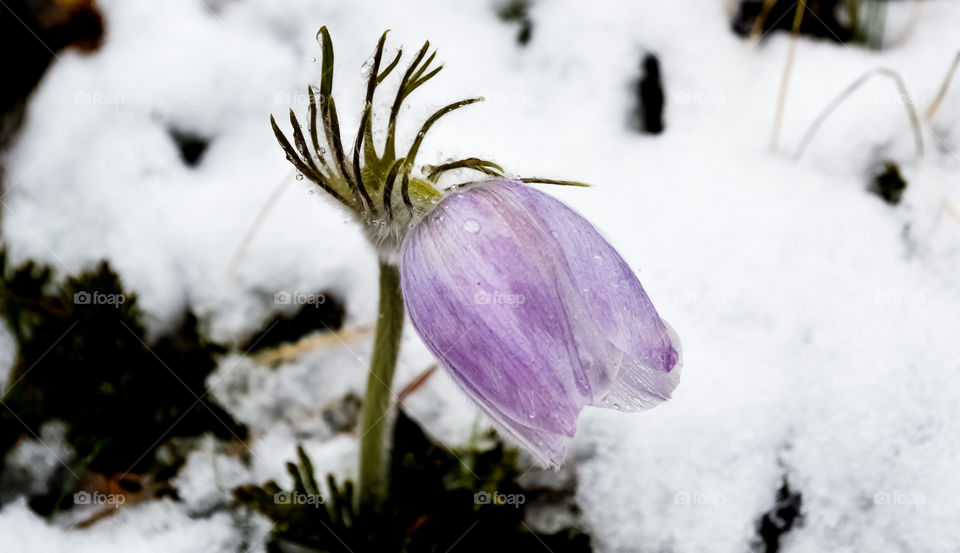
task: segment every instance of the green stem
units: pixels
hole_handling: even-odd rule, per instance
[[[374,345],[367,385],[362,422],[362,432],[360,442],[359,481],[359,508],[378,510],[384,503],[388,495],[390,466],[389,459],[393,418],[390,412],[391,386],[396,366],[403,325],[404,310],[398,269],[394,266],[381,262],[379,270],[380,274],[379,308]]]

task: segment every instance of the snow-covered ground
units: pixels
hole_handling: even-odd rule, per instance
[[[11,151],[3,200],[2,234],[14,261],[38,258],[69,274],[107,257],[142,302],[154,332],[169,326],[187,304],[197,311],[210,335],[229,343],[260,327],[273,309],[274,292],[331,290],[345,301],[349,326],[375,322],[376,260],[357,227],[294,175],[271,133],[267,115],[306,110],[305,85],[319,80],[317,28],[329,27],[337,54],[335,86],[343,127],[351,130],[359,118],[363,81],[362,68],[382,30],[389,28],[388,48],[414,52],[426,38],[438,49],[444,72],[412,96],[400,128],[408,137],[436,107],[475,94],[488,98],[439,122],[421,150],[426,161],[473,155],[495,160],[512,173],[588,181],[593,189],[546,188],[594,221],[637,271],[653,302],[684,340],[684,377],[672,401],[639,416],[588,409],[581,418],[571,455],[582,519],[597,551],[746,552],[784,479],[802,496],[803,523],[784,537],[782,552],[960,551],[960,240],[960,83],[953,86],[933,120],[923,124],[924,156],[917,158],[904,102],[926,110],[959,46],[960,3],[926,1],[915,31],[882,53],[803,37],[798,43],[778,155],[768,152],[769,139],[789,38],[778,32],[756,45],[732,34],[725,3],[715,0],[539,1],[532,6],[533,40],[518,47],[515,25],[501,22],[490,0],[384,2],[296,0],[104,0],[107,40],[95,55],[61,52],[30,100],[26,124]],[[310,426],[311,415],[348,391],[362,392],[370,339],[362,335],[271,370],[237,354],[226,357],[208,383],[221,403],[253,429],[251,469],[204,441],[176,480],[184,502],[154,501],[132,506],[86,530],[37,518],[21,500],[0,510],[0,551],[259,551],[270,524],[244,529],[227,513],[197,516],[227,499],[232,486],[284,477],[284,464],[302,441],[320,471],[354,474],[356,442]],[[439,372],[405,404],[426,429],[448,444],[464,443],[479,415],[445,375]],[[641,55],[649,50],[660,58],[667,101],[664,135],[639,135],[628,126]],[[903,76],[908,98],[881,76],[865,84],[826,122],[801,160],[790,157],[812,120],[849,82],[874,67],[890,67]],[[900,206],[890,206],[865,190],[875,162],[895,159],[909,184]],[[414,333],[407,330],[397,377],[402,386],[434,362]],[[186,167],[167,131],[170,127],[212,138],[198,167]],[[238,264],[230,262],[262,205],[279,189],[280,197]],[[905,2],[890,6],[888,37],[896,38],[915,7]],[[14,358],[5,336],[2,359]]]

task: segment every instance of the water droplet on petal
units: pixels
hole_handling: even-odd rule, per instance
[[[303,180],[304,176],[303,174],[299,174],[299,172],[296,176],[296,180]]]
[[[318,58],[314,57],[313,56],[312,60],[315,64],[318,60]]]
[[[613,403],[613,409],[617,411],[620,411],[621,409],[620,405],[615,403],[614,405]]]
[[[554,231],[550,231],[550,234],[555,238],[559,237],[559,233],[557,231],[553,230]]]
[[[479,222],[475,219],[470,218],[465,221],[463,225],[464,230],[470,233],[476,233],[480,231],[481,226]]]

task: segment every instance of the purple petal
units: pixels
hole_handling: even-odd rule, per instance
[[[447,196],[405,239],[401,255],[401,284],[410,319],[425,343],[481,408],[548,466],[561,463],[567,438],[574,435],[578,411],[590,404],[629,410],[646,409],[669,397],[679,378],[678,353],[669,334],[630,268],[588,221],[558,201],[534,189],[501,178],[477,183]]]
[[[556,199],[525,186],[507,181],[505,186],[514,190],[528,211],[537,215],[547,228],[558,253],[562,256],[561,269],[570,279],[567,297],[580,299],[580,308],[586,315],[577,333],[578,338],[592,337],[592,346],[585,349],[594,353],[584,361],[597,364],[614,382],[613,388],[603,397],[595,398],[594,404],[619,410],[634,411],[650,408],[667,399],[679,382],[680,369],[679,339],[660,318],[635,274],[616,251],[588,221]],[[600,346],[605,341],[610,343],[606,346]]]

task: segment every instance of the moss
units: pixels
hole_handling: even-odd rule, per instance
[[[535,534],[524,523],[525,492],[517,484],[516,452],[495,440],[493,447],[481,449],[470,447],[451,450],[429,439],[415,422],[400,413],[396,424],[392,462],[391,488],[387,506],[381,513],[353,507],[355,496],[350,481],[339,485],[331,475],[327,479],[327,494],[317,486],[310,458],[298,448],[299,463],[287,465],[295,486],[285,491],[272,481],[260,486],[244,486],[234,490],[235,497],[243,504],[249,505],[275,522],[271,550],[280,550],[280,542],[290,542],[319,551],[332,552],[369,551],[422,553],[445,552],[455,547],[457,551],[523,551],[590,552],[589,537],[583,534],[563,532],[553,535]],[[321,502],[307,498],[322,498]]]
[[[44,421],[61,420],[68,424],[67,439],[77,453],[68,475],[81,477],[88,472],[122,476],[156,470],[155,449],[175,438],[211,432],[224,439],[244,438],[245,429],[209,398],[203,381],[216,366],[215,355],[224,351],[200,337],[195,315],[185,312],[180,324],[148,345],[136,296],[125,289],[116,273],[104,261],[94,270],[54,283],[51,268],[31,263],[8,270],[5,253],[0,252],[0,307],[20,351],[2,400],[8,409],[0,410],[0,455],[22,436],[37,435]],[[74,480],[53,485],[66,494],[78,483]],[[45,503],[51,511],[58,508],[56,499]]]

